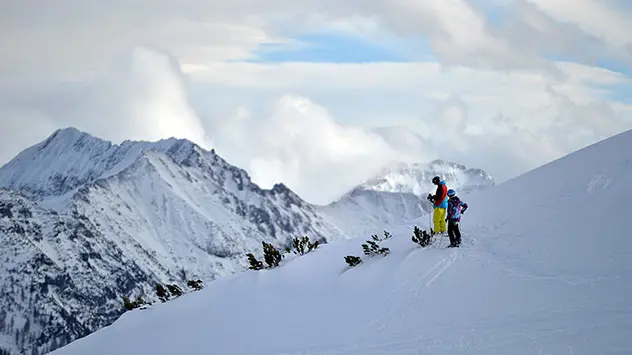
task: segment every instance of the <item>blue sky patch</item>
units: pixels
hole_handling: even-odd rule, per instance
[[[556,61],[571,62],[579,64],[603,68],[609,70],[623,74],[627,76],[632,76],[632,69],[629,64],[626,63],[622,60],[618,60],[615,58],[608,58],[602,57],[596,60],[589,60],[585,58],[580,55],[573,56],[564,54],[556,53],[546,53],[542,56],[549,60]]]
[[[417,55],[423,53],[430,54],[429,47],[421,40],[417,43],[419,48],[403,48],[403,44],[395,42],[379,45],[353,36],[336,33],[319,33],[300,36],[292,39],[302,44],[277,45],[279,44],[262,46],[252,54],[257,57],[250,62],[291,62],[346,63],[389,62],[406,62],[411,60],[411,51],[418,51]]]
[[[632,76],[632,69],[629,64],[624,63],[623,61],[619,61],[615,59],[602,59],[597,61],[593,65],[614,71],[619,72],[628,76]]]
[[[622,83],[611,85],[600,85],[598,86],[610,91],[605,96],[605,98],[617,102],[628,104],[632,104],[632,82],[628,82],[626,83]]]

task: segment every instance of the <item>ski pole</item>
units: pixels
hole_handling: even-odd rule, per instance
[[[430,205],[429,214],[429,229],[432,229],[433,209],[433,203],[429,201],[429,207]]]

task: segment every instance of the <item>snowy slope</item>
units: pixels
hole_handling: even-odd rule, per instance
[[[426,199],[427,193],[434,193],[437,187],[430,182],[434,176],[439,176],[446,180],[448,187],[456,190],[459,194],[463,195],[476,191],[480,191],[494,186],[494,179],[481,169],[468,168],[462,165],[441,160],[436,160],[429,163],[408,163],[398,162],[386,167],[380,172],[352,190],[337,201],[325,206],[321,210],[324,214],[328,215],[333,223],[337,225],[349,235],[365,234],[373,230],[387,227],[431,212],[431,205]]]
[[[350,254],[361,255],[360,240],[349,240],[324,246],[315,252],[287,261],[278,269],[246,272],[213,282],[201,291],[146,310],[129,312],[112,325],[52,353],[57,355],[102,354],[255,354],[259,355],[340,354],[622,354],[632,352],[632,261],[632,242],[623,222],[632,211],[632,154],[632,130],[575,153],[481,193],[468,196],[470,208],[463,221],[464,245],[457,249],[439,248],[436,241],[432,247],[421,249],[410,241],[412,224],[424,225],[420,220],[392,228],[394,236],[381,244],[391,248],[389,256],[367,259],[355,268],[348,268],[342,257]]]

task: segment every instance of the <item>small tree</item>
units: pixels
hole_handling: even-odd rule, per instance
[[[143,298],[139,295],[136,300],[135,302],[136,306],[136,308],[140,307],[144,305],[150,305],[146,302],[145,302]]]
[[[317,248],[319,244],[318,241],[310,242],[309,237],[305,236],[301,238],[295,237],[293,240],[294,253],[297,254],[303,255]]]
[[[345,256],[344,258],[347,263],[352,267],[353,267],[361,263],[362,261],[360,257],[354,256]]]
[[[127,296],[123,296],[122,299],[123,299],[123,303],[124,307],[128,310],[131,310],[135,308],[133,303],[131,302]]]
[[[378,241],[382,241],[391,238],[392,236],[389,232],[385,231],[384,232],[384,237],[382,238],[380,238],[376,235],[371,235],[372,239],[377,242]]]
[[[187,285],[197,291],[201,290],[203,288],[203,284],[202,280],[198,280],[189,280],[187,283]]]
[[[163,303],[167,301],[169,298],[169,294],[168,292],[161,284],[157,283],[155,287],[157,296]]]
[[[380,247],[376,241],[372,240],[369,240],[365,242],[367,243],[362,244],[363,251],[365,255],[370,256],[374,256],[380,254],[384,256],[388,255],[390,252],[390,248]]]
[[[167,284],[167,287],[169,291],[173,296],[178,297],[182,295],[183,293],[183,292],[179,286],[175,284]]]
[[[269,268],[277,267],[282,259],[282,257],[280,253],[273,245],[269,244],[264,241],[262,241],[263,248],[264,252],[264,259],[266,263],[267,263]]]
[[[134,302],[131,302],[127,296],[123,296],[122,298],[124,307],[128,310],[132,310],[138,308],[139,308],[144,305],[149,305],[149,303],[145,302],[143,298],[139,295]]]
[[[412,241],[418,244],[422,247],[424,247],[428,246],[431,242],[431,235],[424,230],[422,230],[416,226],[415,225],[413,232]]]
[[[254,270],[260,270],[264,268],[264,266],[262,262],[256,259],[256,257],[251,253],[249,253],[245,255],[247,255],[249,263],[250,264],[249,269]]]

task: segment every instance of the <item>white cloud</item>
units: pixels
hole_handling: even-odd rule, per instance
[[[87,130],[101,133],[104,138],[116,141],[128,139],[156,140],[170,137],[187,138],[203,146],[208,147],[205,130],[195,111],[189,106],[183,79],[177,61],[164,54],[138,47],[129,56],[125,56],[105,73],[94,81],[90,90],[90,94],[77,104],[83,108],[80,117],[74,124]]]
[[[11,94],[0,100],[0,107],[10,113],[3,116],[1,131],[4,137],[13,137],[17,134],[29,138],[22,142],[8,141],[3,138],[1,148],[17,153],[13,147],[24,149],[26,145],[36,143],[29,137],[38,137],[43,138],[57,128],[68,126],[74,126],[105,139],[120,142],[127,139],[146,140],[156,140],[170,137],[187,138],[206,148],[210,148],[205,129],[195,111],[189,106],[185,86],[185,79],[179,69],[179,64],[167,55],[143,48],[138,48],[127,55],[119,58],[105,71],[94,77],[89,82],[67,86],[49,87],[47,91],[21,92],[16,95],[14,100],[10,100]],[[34,132],[26,136],[24,132]]]
[[[310,201],[317,203],[329,203],[333,197],[341,195],[373,174],[393,159],[397,159],[404,156],[386,142],[381,136],[366,129],[337,123],[325,109],[306,98],[295,95],[285,95],[274,104],[268,116],[252,116],[243,108],[238,110],[235,118],[218,122],[214,125],[214,144],[218,151],[230,161],[249,170],[254,181],[267,188],[281,181]]]
[[[58,128],[59,123],[51,119],[37,109],[21,108],[17,108],[0,105],[0,164],[4,164],[28,146],[36,144],[43,140]]]
[[[423,36],[429,41],[435,54],[444,64],[500,69],[529,68],[554,69],[541,56],[543,51],[552,52],[559,51],[591,56],[601,53],[611,44],[611,52],[630,58],[627,16],[607,8],[604,2],[593,0],[579,0],[571,7],[560,1],[518,0],[507,2],[488,2],[456,0],[346,0],[261,1],[249,0],[208,0],[108,1],[107,6],[96,0],[69,0],[40,3],[35,11],[27,1],[7,0],[0,5],[0,33],[11,34],[0,38],[0,71],[5,83],[20,84],[27,80],[33,85],[44,77],[77,81],[92,71],[102,67],[116,56],[139,45],[154,47],[172,54],[182,62],[192,67],[219,61],[250,58],[254,49],[265,43],[295,43],[285,37],[303,32],[327,29],[343,30],[366,38],[380,40],[388,33],[393,40],[409,39],[413,42],[402,42],[408,47]],[[505,16],[511,16],[506,24],[496,25],[487,18],[486,11],[490,6],[502,6]],[[427,53],[407,53],[415,57]]]
[[[563,77],[549,77],[538,71],[524,71],[508,73],[502,71],[455,68],[448,70],[435,63],[311,64],[301,63],[264,64],[225,63],[211,66],[208,73],[197,72],[195,77],[207,85],[217,88],[214,92],[215,98],[205,97],[213,103],[223,101],[238,91],[242,93],[235,101],[255,109],[299,86],[302,95],[318,98],[317,104],[328,108],[328,113],[319,117],[335,117],[336,121],[367,127],[373,125],[405,125],[419,133],[419,137],[375,129],[397,153],[389,157],[424,160],[440,157],[487,169],[501,181],[569,152],[632,127],[630,106],[609,101],[608,85],[630,85],[630,79],[620,73],[569,63],[556,63]],[[270,134],[286,149],[296,152],[296,161],[306,152],[295,147],[296,142],[281,137],[290,136],[277,127],[283,124],[294,124],[293,129],[300,130],[295,122],[288,120],[261,121],[279,129]],[[223,140],[224,152],[238,151],[238,145]],[[223,116],[201,113],[202,118],[224,122]],[[277,168],[268,170],[284,171],[276,155],[269,151]],[[245,123],[243,129],[263,134],[250,123]],[[309,144],[327,144],[327,139],[314,139]],[[298,174],[289,174],[294,168],[287,168],[287,175],[302,181]],[[318,131],[305,124],[305,134]],[[253,113],[258,123],[265,113]],[[320,187],[312,186],[304,191],[315,191]],[[291,115],[301,116],[306,115],[296,110]]]
[[[573,0],[572,6],[563,1],[539,0],[528,0],[559,21],[576,25],[584,31],[603,40],[619,47],[623,47],[632,44],[632,24],[629,20],[629,15],[624,12],[617,11],[616,6],[608,7],[608,5],[615,5],[617,2],[605,0]]]

